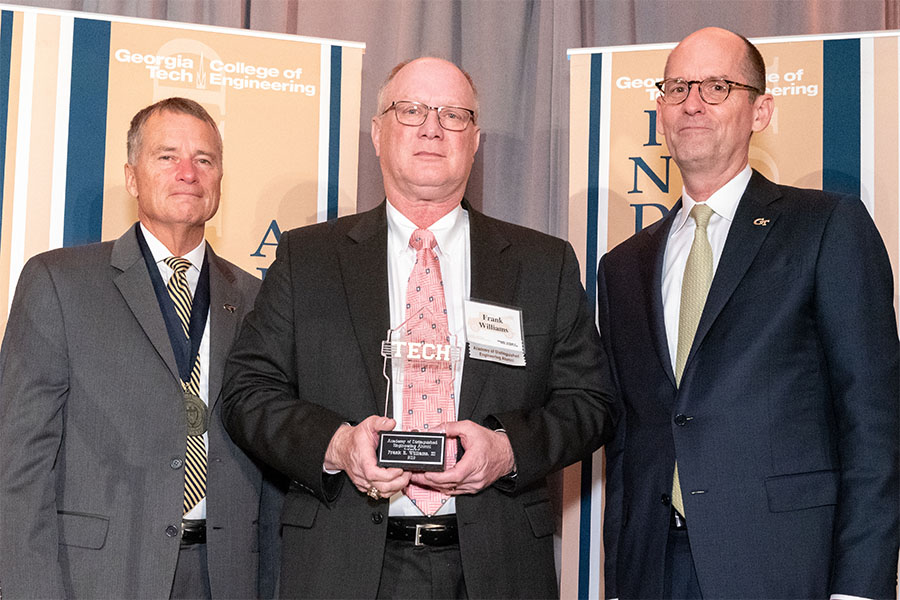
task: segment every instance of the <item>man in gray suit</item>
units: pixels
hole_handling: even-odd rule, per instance
[[[0,580],[4,598],[255,597],[270,587],[259,559],[260,533],[266,531],[260,499],[271,491],[257,466],[234,445],[222,427],[218,403],[224,360],[258,289],[259,281],[216,255],[204,240],[205,224],[218,209],[222,171],[222,141],[215,122],[197,102],[171,97],[142,110],[133,118],[128,135],[128,162],[125,166],[126,188],[137,198],[139,222],[115,241],[50,251],[29,259],[20,276],[0,354]]]

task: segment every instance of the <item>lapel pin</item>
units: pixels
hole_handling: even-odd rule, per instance
[[[230,313],[234,313],[236,309],[235,305],[224,303],[223,308]]]
[[[766,218],[759,217],[759,218],[754,219],[753,224],[757,226],[767,226],[767,224],[771,221],[768,219],[764,219]]]

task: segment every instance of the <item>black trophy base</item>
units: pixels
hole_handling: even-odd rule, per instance
[[[378,460],[377,465],[383,468],[400,468],[407,471],[444,471],[444,464],[446,433],[407,432],[401,431],[382,431],[376,454]]]

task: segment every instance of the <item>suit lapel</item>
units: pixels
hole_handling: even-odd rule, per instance
[[[475,300],[482,300],[502,304],[511,305],[515,304],[515,293],[519,275],[520,264],[513,257],[511,252],[506,252],[510,242],[492,225],[491,221],[464,201],[463,208],[467,210],[469,218],[470,244],[470,297]],[[462,420],[470,418],[474,412],[479,396],[492,367],[488,361],[470,359],[466,352],[457,419]]]
[[[236,279],[233,273],[214,252],[211,246],[207,242],[207,251],[210,273],[210,299],[209,318],[210,338],[209,342],[208,399],[211,411],[218,400],[221,390],[224,364],[233,341],[240,317],[247,312],[247,308],[243,307],[240,291],[235,285]]]
[[[686,372],[692,359],[706,335],[752,263],[772,227],[780,214],[780,210],[770,204],[782,195],[777,186],[755,171],[754,172],[735,213],[715,275],[711,285],[690,353],[685,365]]]
[[[110,263],[119,273],[113,276],[113,281],[148,338],[175,378],[180,380],[174,355],[163,318],[144,259],[137,241],[135,230],[136,224],[114,243]]]
[[[640,251],[641,281],[643,285],[644,301],[647,311],[653,345],[665,373],[673,387],[677,388],[672,363],[673,359],[670,355],[665,324],[662,289],[663,267],[669,232],[681,205],[680,198],[663,219],[647,228],[647,239]]]
[[[377,414],[382,414],[384,407],[382,403],[387,383],[383,375],[384,360],[380,354],[381,342],[385,340],[390,326],[389,295],[387,268],[387,230],[386,209],[384,203],[361,215],[356,225],[350,230],[338,249],[341,276],[346,294],[352,324],[372,388],[372,396]]]

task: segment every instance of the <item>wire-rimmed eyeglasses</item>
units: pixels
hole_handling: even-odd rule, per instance
[[[420,126],[426,121],[428,112],[432,110],[436,111],[440,127],[450,131],[462,131],[466,129],[470,121],[475,122],[475,114],[473,110],[467,108],[451,106],[443,106],[433,107],[419,102],[409,101],[395,101],[381,113],[383,115],[392,109],[399,123],[409,126]]]
[[[708,78],[701,81],[695,80],[686,80],[679,78],[668,78],[656,83],[656,87],[660,90],[662,101],[667,104],[677,105],[685,101],[689,95],[691,87],[696,84],[701,98],[705,103],[712,105],[719,104],[725,101],[729,95],[732,88],[735,87],[763,94],[764,91],[749,85],[721,78]]]

